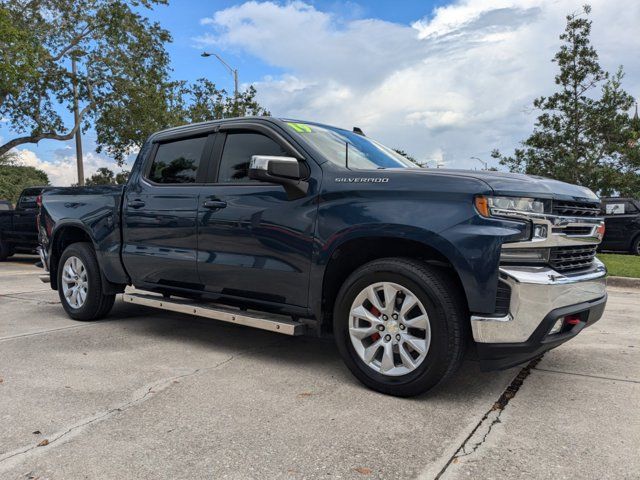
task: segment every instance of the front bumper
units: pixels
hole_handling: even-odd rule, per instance
[[[599,260],[594,259],[592,267],[588,270],[574,274],[560,274],[549,267],[514,266],[500,267],[500,279],[511,288],[509,312],[506,316],[471,316],[472,335],[477,345],[482,368],[487,370],[506,368],[522,363],[570,339],[585,327],[594,323],[602,316],[606,302],[606,268]],[[549,335],[549,332],[557,320],[569,315],[577,315],[580,321],[569,329],[565,329],[560,333]]]

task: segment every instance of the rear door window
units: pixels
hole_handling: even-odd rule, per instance
[[[206,136],[161,143],[158,147],[148,175],[148,179],[155,183],[162,184],[184,184],[195,183],[207,137]]]
[[[632,203],[628,201],[613,201],[605,204],[605,215],[618,215],[633,214],[638,212],[637,207]]]

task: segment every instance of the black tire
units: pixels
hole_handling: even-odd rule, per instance
[[[635,255],[636,255],[640,256],[640,235],[638,235],[632,243],[631,253]]]
[[[462,360],[467,336],[464,322],[468,319],[466,303],[450,272],[410,258],[385,258],[368,263],[351,274],[342,286],[336,299],[333,322],[335,341],[344,361],[355,377],[367,386],[382,393],[402,397],[414,396],[428,391],[451,376],[458,368]],[[409,373],[399,376],[385,375],[369,367],[354,349],[349,333],[350,309],[355,298],[368,286],[378,282],[392,282],[408,289],[421,301],[428,315],[431,332],[431,341],[425,357],[421,364]]]
[[[57,271],[58,287],[58,292],[62,305],[69,317],[76,320],[85,321],[99,320],[107,315],[113,306],[115,299],[115,295],[105,295],[103,292],[102,278],[96,256],[92,245],[88,243],[74,243],[66,248],[60,258]],[[66,299],[63,292],[63,268],[66,261],[71,257],[77,257],[82,263],[86,269],[88,281],[88,286],[86,299],[82,305],[78,308],[74,308]]]
[[[3,261],[12,256],[14,253],[10,246],[4,241],[0,238],[0,261]]]

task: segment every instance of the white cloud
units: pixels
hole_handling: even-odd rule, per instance
[[[497,147],[507,151],[530,133],[534,115],[527,110],[534,98],[552,92],[555,67],[550,61],[560,43],[558,36],[564,28],[566,14],[580,10],[581,2],[566,0],[464,0],[439,8],[408,26],[375,19],[344,19],[299,1],[282,4],[252,1],[217,12],[201,22],[212,31],[197,39],[200,44],[243,51],[285,72],[280,77],[266,77],[257,83],[259,99],[275,115],[322,121],[348,127],[356,125],[388,145],[402,148],[423,160],[441,160],[451,166],[477,168],[478,162],[468,158],[473,155],[489,160],[489,152]],[[624,86],[633,94],[640,95],[640,36],[636,33],[640,18],[640,3],[635,0],[593,0],[593,41],[605,69],[613,70],[623,63],[627,74]]]
[[[39,158],[32,150],[26,149],[16,149],[20,164],[27,166],[31,166],[43,170],[48,174],[51,185],[58,186],[69,186],[78,181],[77,172],[76,159],[75,155],[62,157],[53,161],[45,161]],[[89,177],[96,172],[98,168],[106,167],[117,173],[121,170],[116,166],[114,161],[92,152],[87,152],[83,157],[83,162],[85,177]]]

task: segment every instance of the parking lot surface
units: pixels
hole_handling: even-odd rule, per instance
[[[348,373],[331,341],[293,337],[143,308],[118,301],[109,319],[85,324],[67,319],[54,291],[38,280],[34,257],[18,256],[0,265],[0,479],[64,479],[337,478],[511,479],[516,478],[640,478],[640,290],[611,288],[608,307],[602,320],[572,341],[548,353],[532,368],[483,373],[471,358],[451,381],[423,397],[403,400],[366,390]]]

